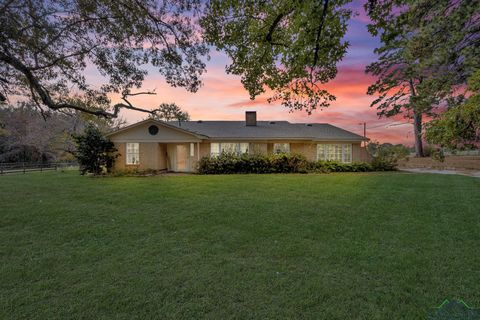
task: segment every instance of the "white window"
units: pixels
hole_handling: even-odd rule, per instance
[[[288,143],[275,143],[273,147],[273,153],[278,154],[286,153],[290,153],[290,144]]]
[[[126,146],[126,164],[128,165],[132,165],[139,164],[139,143],[127,143]]]
[[[240,154],[248,153],[249,151],[249,143],[240,143],[239,146],[239,150]]]
[[[224,153],[237,153],[237,144],[235,143],[222,143],[220,144],[221,152]]]
[[[190,143],[190,157],[194,157],[195,153],[195,145],[194,143]]]
[[[352,162],[352,144],[317,144],[317,160],[323,160],[336,161],[346,163]]]
[[[213,156],[217,156],[221,154],[222,153],[231,153],[240,155],[241,154],[248,153],[249,149],[249,143],[226,142],[224,143],[212,143],[210,144],[211,148],[210,155]]]
[[[344,144],[343,147],[343,162],[348,163],[352,162],[352,145],[350,144]]]
[[[210,146],[211,150],[210,152],[211,156],[216,156],[220,155],[220,144],[218,143],[211,143]]]

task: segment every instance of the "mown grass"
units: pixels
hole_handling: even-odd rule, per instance
[[[480,307],[480,179],[457,176],[403,174],[399,173],[365,174],[187,176],[100,178],[80,177],[76,171],[0,176],[0,319],[135,319],[230,318],[397,319],[424,319],[429,311],[446,299],[462,299],[473,306]]]

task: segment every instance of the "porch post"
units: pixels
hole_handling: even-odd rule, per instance
[[[199,148],[199,142],[197,142],[197,161],[201,160],[200,159]]]

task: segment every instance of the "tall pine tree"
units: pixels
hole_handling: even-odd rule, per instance
[[[377,81],[368,88],[368,94],[379,96],[371,105],[377,107],[379,115],[389,117],[402,114],[413,120],[416,156],[423,156],[422,136],[424,115],[433,116],[438,107],[445,106],[447,100],[460,94],[465,88],[466,80],[480,65],[480,53],[479,49],[480,37],[480,3],[476,0],[370,0],[365,7],[372,22],[369,26],[369,31],[375,36],[379,35],[382,45],[374,51],[378,54],[378,60],[367,66],[366,72],[378,77]]]

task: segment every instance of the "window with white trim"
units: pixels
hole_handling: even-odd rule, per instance
[[[239,143],[238,149],[240,154],[244,154],[249,152],[249,143]]]
[[[211,143],[210,146],[210,155],[213,156],[217,156],[221,154],[222,153],[231,153],[240,155],[249,152],[249,143],[226,142],[225,143],[221,142],[223,143]]]
[[[352,162],[352,145],[350,144],[344,144],[343,147],[343,162],[348,163]]]
[[[352,162],[352,144],[317,144],[317,160],[337,161],[344,163],[348,163]]]
[[[195,145],[194,143],[190,143],[190,157],[194,157],[195,153]]]
[[[210,146],[210,155],[212,156],[216,156],[220,155],[220,144],[218,143],[211,143]]]
[[[290,153],[290,144],[288,143],[274,143],[273,148],[273,153],[275,154]]]
[[[126,146],[126,164],[129,165],[134,165],[139,164],[139,143],[127,143]]]

